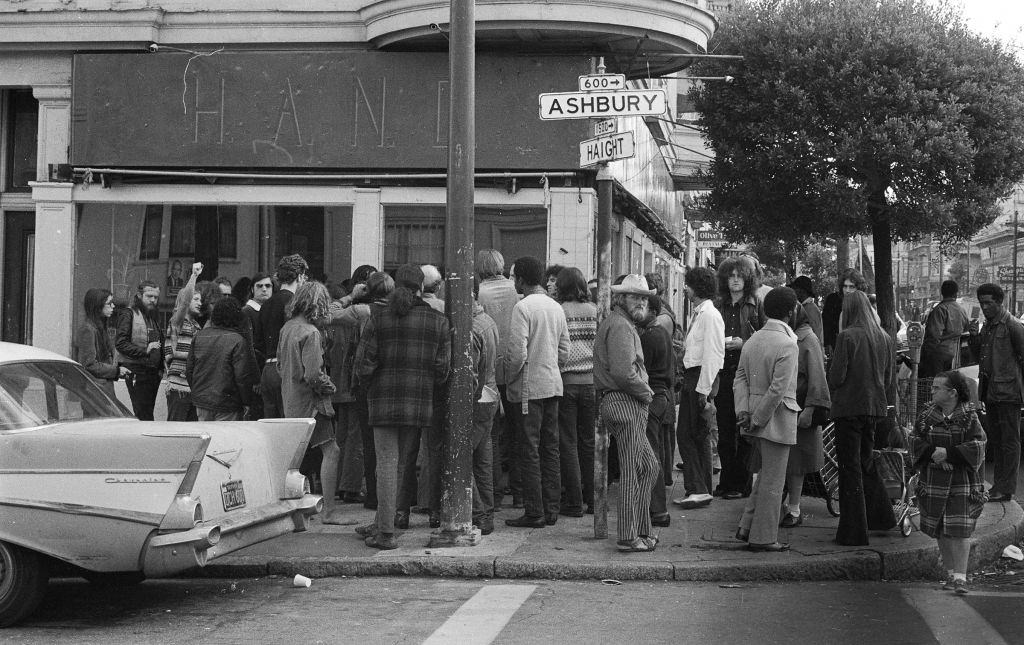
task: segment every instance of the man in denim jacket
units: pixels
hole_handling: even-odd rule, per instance
[[[993,485],[989,492],[992,503],[1010,501],[1016,489],[1021,447],[1020,432],[1020,412],[1024,387],[1024,328],[1003,306],[1004,293],[997,284],[987,283],[977,287],[978,299],[986,320],[980,336],[979,381],[979,400],[985,404],[987,415],[986,431],[995,454]]]

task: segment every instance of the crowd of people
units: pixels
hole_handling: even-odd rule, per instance
[[[495,511],[507,503],[523,513],[504,522],[510,527],[541,528],[594,511],[595,425],[599,418],[614,442],[611,479],[619,481],[617,547],[622,552],[651,552],[658,546],[654,528],[671,525],[670,503],[692,511],[737,499],[737,536],[751,551],[784,552],[778,529],[801,526],[803,478],[823,467],[822,426],[833,420],[839,471],[839,545],[868,545],[868,531],[891,528],[897,520],[871,453],[892,425],[896,394],[896,353],[892,337],[883,331],[859,272],[844,270],[822,311],[810,279],[801,275],[785,287],[767,288],[756,256],[729,257],[716,269],[695,266],[685,271],[686,319],[671,309],[660,274],[621,275],[611,287],[611,309],[600,322],[593,287],[576,267],[546,266],[534,257],[519,257],[508,266],[499,250],[485,248],[476,258],[472,344],[474,399],[472,432],[473,522],[485,536],[495,530]],[[308,465],[325,496],[324,523],[348,523],[338,505],[358,503],[377,511],[374,522],[355,529],[370,548],[395,549],[395,532],[408,528],[411,512],[424,511],[432,528],[440,525],[445,396],[450,373],[452,331],[444,312],[442,273],[434,266],[405,264],[390,274],[362,265],[344,282],[309,280],[309,265],[299,254],[282,257],[273,276],[259,273],[233,286],[228,280],[198,281],[204,267],[197,262],[180,288],[167,326],[157,324],[158,285],[142,281],[130,306],[115,314],[110,291],[90,288],[85,297],[85,319],[74,339],[78,359],[108,391],[123,377],[137,418],[152,420],[158,386],[165,379],[168,420],[224,421],[281,417],[314,418]],[[948,587],[965,592],[966,545],[985,495],[979,472],[987,440],[961,374],[951,370],[952,351],[967,323],[955,304],[955,283],[942,284],[942,301],[928,323],[921,371],[934,378],[932,397],[907,441],[922,475],[922,530],[937,539],[950,575]],[[1016,488],[1024,347],[1024,327],[1002,308],[1002,290],[985,284],[977,292],[988,324],[976,335],[980,360],[980,399],[988,409],[988,428],[1001,440],[991,500],[1008,501]],[[684,496],[666,499],[674,476],[682,477]]]

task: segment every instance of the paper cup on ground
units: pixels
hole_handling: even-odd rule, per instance
[[[293,581],[293,586],[300,588],[307,588],[311,586],[311,579],[300,574],[295,574]]]

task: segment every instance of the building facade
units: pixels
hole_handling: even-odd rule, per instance
[[[0,10],[0,81],[3,123],[0,199],[1,337],[67,353],[86,289],[105,286],[126,303],[142,279],[161,284],[164,313],[193,260],[205,263],[204,280],[223,275],[232,280],[272,269],[281,255],[297,252],[309,259],[314,277],[344,279],[361,263],[388,270],[407,262],[443,264],[448,116],[447,3],[421,0],[271,2],[267,0],[191,2],[184,0],[27,0]],[[687,65],[685,54],[702,52],[716,24],[706,6],[674,0],[594,0],[583,17],[574,3],[477,0],[475,247],[500,249],[509,263],[526,254],[596,275],[596,168],[579,166],[578,143],[591,136],[587,120],[540,121],[536,96],[544,92],[577,90],[577,76],[594,72],[599,55],[635,87],[665,86],[675,81],[658,79]],[[614,271],[660,271],[680,300],[686,224],[683,205],[672,181],[671,113],[663,119],[619,118],[618,128],[635,131],[637,156],[611,163],[615,181]]]

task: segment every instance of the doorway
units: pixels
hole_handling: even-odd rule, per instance
[[[32,342],[32,332],[34,259],[35,213],[31,211],[9,211],[4,214],[3,273],[3,301],[0,305],[0,327],[2,331],[0,338],[5,341],[27,344]]]

